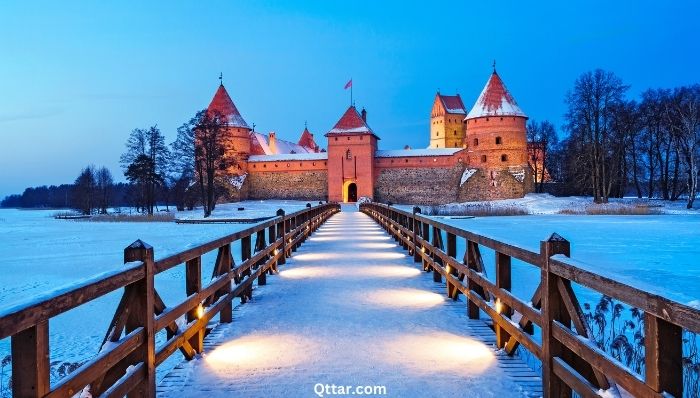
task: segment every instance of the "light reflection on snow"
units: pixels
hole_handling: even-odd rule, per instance
[[[495,360],[495,354],[483,343],[470,338],[446,332],[437,331],[426,334],[411,334],[395,336],[384,344],[383,349],[385,353],[383,359],[389,363],[406,367],[409,373],[413,370],[417,373],[452,373],[463,374],[472,376],[484,372],[489,369]]]
[[[364,294],[357,299],[366,301],[370,304],[386,307],[393,307],[403,309],[427,309],[442,304],[445,300],[442,295],[425,290],[409,288],[402,288],[400,289],[380,289],[373,291],[368,294]]]
[[[231,368],[267,368],[290,367],[307,360],[313,356],[315,351],[313,342],[303,336],[292,334],[270,334],[262,335],[257,333],[238,338],[221,345],[204,354],[204,362],[215,371],[230,372]]]
[[[360,277],[372,277],[403,278],[412,277],[420,275],[421,271],[417,268],[402,266],[378,265],[376,266],[340,267],[330,266],[308,266],[285,269],[280,272],[279,276],[283,278],[294,279],[317,278],[321,277],[339,279],[354,279]]]
[[[360,248],[367,249],[386,249],[395,248],[396,246],[395,244],[389,243],[358,243],[356,246]]]

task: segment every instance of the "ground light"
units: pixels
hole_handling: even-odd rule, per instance
[[[205,363],[216,371],[226,372],[233,368],[267,368],[290,367],[313,357],[317,351],[312,341],[302,336],[294,334],[264,334],[255,333],[232,340],[215,348],[204,356]]]
[[[407,370],[418,372],[467,374],[471,376],[485,372],[492,366],[495,360],[495,353],[481,342],[470,338],[446,332],[434,332],[425,334],[409,334],[395,336],[385,343],[383,350],[386,354],[383,359],[392,365],[421,364],[418,368],[410,365]]]
[[[425,309],[434,307],[443,303],[445,300],[442,295],[425,290],[405,288],[399,289],[379,289],[357,298],[372,304],[387,307],[392,307],[404,309]]]

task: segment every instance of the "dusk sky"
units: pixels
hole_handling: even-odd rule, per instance
[[[124,179],[118,160],[131,129],[158,124],[170,143],[175,137],[176,128],[208,104],[217,87],[219,73],[243,117],[260,132],[276,131],[279,137],[297,141],[306,120],[320,145],[326,147],[324,136],[349,105],[349,92],[342,87],[352,77],[357,108],[366,107],[369,124],[381,138],[380,149],[419,148],[428,146],[429,116],[435,93],[459,94],[470,109],[488,78],[495,58],[498,72],[523,110],[533,119],[563,124],[564,96],[580,73],[600,67],[617,73],[630,88],[631,97],[650,87],[669,87],[700,82],[699,2],[593,1],[524,4],[520,1],[398,2],[329,1],[305,2],[303,6],[287,2],[100,2],[47,2],[5,1],[0,4],[0,133],[3,151],[0,160],[0,196],[21,192],[27,186],[71,183],[86,164],[106,165],[119,181]]]

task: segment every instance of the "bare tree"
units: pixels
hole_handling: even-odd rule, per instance
[[[592,72],[586,72],[577,79],[573,90],[567,94],[566,101],[568,108],[566,115],[567,127],[572,139],[581,145],[582,155],[588,172],[587,179],[595,203],[607,203],[618,171],[617,167],[620,154],[612,140],[611,122],[613,109],[621,103],[628,86],[623,85],[622,81],[613,73],[598,69]]]
[[[529,153],[535,179],[535,184],[536,192],[543,192],[543,185],[548,174],[549,161],[551,149],[558,144],[558,136],[555,128],[553,124],[547,120],[540,122],[531,119],[527,126],[527,137],[531,150]]]
[[[218,112],[204,110],[199,112],[188,122],[182,125],[178,130],[178,138],[172,145],[180,170],[184,176],[190,170],[186,164],[193,165],[191,171],[198,184],[205,217],[209,217],[214,209],[217,201],[222,192],[221,179],[227,176],[225,171],[239,162],[235,155],[235,148],[230,147],[231,133],[225,116]]]
[[[98,202],[97,205],[101,214],[106,214],[109,206],[110,194],[111,188],[113,184],[113,179],[111,173],[106,167],[102,167],[97,169],[95,173],[96,187],[97,198]]]
[[[672,98],[667,107],[667,116],[670,121],[674,141],[678,148],[686,168],[687,178],[687,192],[688,196],[687,205],[688,209],[692,208],[698,189],[698,158],[700,155],[700,85],[695,85],[688,87],[682,87],[674,91]]]

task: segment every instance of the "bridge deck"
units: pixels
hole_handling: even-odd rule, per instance
[[[541,379],[521,361],[500,354],[493,350],[493,332],[481,321],[466,318],[464,303],[446,299],[444,285],[436,284],[367,216],[358,212],[343,211],[333,217],[302,245],[298,252],[281,267],[279,275],[267,279],[267,285],[256,288],[252,301],[235,309],[233,323],[219,326],[207,337],[203,357],[181,364],[167,375],[158,387],[158,394],[165,397],[296,396],[333,396],[326,391],[315,395],[315,385],[386,386],[386,396],[437,396],[509,397],[541,395]]]

